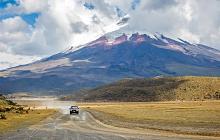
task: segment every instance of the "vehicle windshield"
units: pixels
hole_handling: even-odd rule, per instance
[[[80,107],[76,106],[71,106],[72,109],[78,109]]]

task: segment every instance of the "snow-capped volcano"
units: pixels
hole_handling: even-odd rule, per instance
[[[220,51],[216,49],[200,44],[193,44],[186,41],[182,39],[175,40],[164,36],[164,35],[156,33],[158,34],[150,34],[152,35],[144,34],[140,34],[137,32],[138,33],[129,34],[114,32],[110,33],[109,33],[85,45],[84,45],[80,47],[97,46],[102,45],[108,47],[112,47],[125,42],[128,41],[136,43],[139,43],[148,42],[155,46],[160,48],[172,50],[181,52],[187,55],[191,55],[194,56],[198,55],[202,55],[205,57],[215,60],[220,61]],[[71,48],[66,53],[75,51],[75,49]]]
[[[52,56],[30,64],[8,69],[0,72],[1,77],[0,80],[0,92],[4,92],[8,93],[15,92],[31,92],[41,94],[60,94],[69,93],[84,88],[91,88],[125,78],[149,77],[162,76],[160,75],[168,76],[197,75],[220,76],[220,51],[201,44],[193,44],[181,39],[175,40],[160,34],[153,35],[136,33],[120,33],[115,31],[104,35],[95,40],[85,44],[76,49],[71,48],[66,51],[56,54]]]

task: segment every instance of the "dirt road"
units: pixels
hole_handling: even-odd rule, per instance
[[[138,140],[136,139],[145,140],[187,140],[196,139],[194,140],[203,139],[211,139],[210,137],[191,136],[172,134],[173,133],[162,132],[150,130],[138,130],[134,129],[134,130],[123,128],[119,128],[111,126],[106,125],[102,123],[97,120],[89,113],[85,111],[81,110],[79,115],[69,115],[68,108],[64,109],[63,110],[63,106],[59,113],[45,120],[39,124],[31,126],[27,128],[23,128],[7,134],[0,136],[0,140],[28,140],[32,139],[37,140],[41,139],[46,140],[110,140]],[[218,138],[211,138],[216,139]]]

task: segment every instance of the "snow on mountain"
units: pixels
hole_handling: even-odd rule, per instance
[[[119,31],[115,31],[106,34],[102,36],[96,40],[89,43],[85,45],[80,46],[77,48],[82,48],[84,47],[100,45],[107,46],[112,46],[117,45],[124,42],[128,41],[132,41],[138,43],[144,42],[149,42],[153,45],[157,47],[167,49],[181,52],[187,55],[191,55],[194,56],[198,55],[202,55],[208,58],[215,60],[220,61],[220,51],[209,47],[204,45],[198,44],[192,44],[188,42],[181,39],[175,40],[172,39],[164,36],[164,35],[157,33],[153,34],[155,35],[149,34],[145,34],[133,33],[133,34],[118,32]],[[65,53],[73,52],[73,51],[70,47],[70,50]]]

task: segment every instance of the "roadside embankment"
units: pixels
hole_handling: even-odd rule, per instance
[[[4,96],[0,96],[0,134],[3,133],[10,131],[16,130],[19,128],[26,127],[40,122],[41,121],[54,114],[57,111],[54,109],[33,109],[33,107],[20,105],[11,101],[6,99]]]

